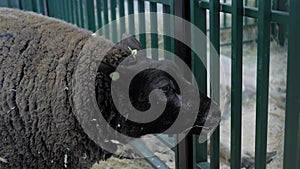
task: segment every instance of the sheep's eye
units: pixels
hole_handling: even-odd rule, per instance
[[[160,89],[164,91],[162,92],[167,92],[171,90],[171,89],[170,85],[167,85],[163,87]]]

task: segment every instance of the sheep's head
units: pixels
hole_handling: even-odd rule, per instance
[[[214,130],[220,121],[220,112],[218,105],[198,90],[193,84],[186,80],[176,64],[170,61],[159,61],[148,59],[141,50],[139,42],[133,37],[123,39],[121,43],[116,45],[107,55],[102,62],[99,68],[96,80],[96,96],[99,107],[103,109],[102,114],[111,127],[118,132],[131,137],[139,137],[143,135],[160,133],[177,134],[192,129],[196,134],[202,132],[208,133]],[[181,117],[180,127],[170,129],[181,113]],[[141,115],[138,120],[131,118],[133,111],[140,111]],[[154,113],[159,113],[158,116],[146,114],[151,108]],[[200,101],[195,105],[192,103],[196,100]],[[127,74],[134,75],[130,78]],[[160,108],[165,108],[160,112]],[[120,65],[121,62],[126,63]],[[111,85],[117,83],[119,85]],[[156,109],[152,107],[160,107]],[[156,118],[149,120],[154,117]]]

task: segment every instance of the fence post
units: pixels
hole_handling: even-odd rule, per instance
[[[232,90],[231,91],[231,149],[230,164],[231,168],[236,169],[242,168],[241,167],[241,129],[242,117],[241,119],[242,111],[242,61],[243,51],[242,53],[243,43],[243,1],[238,0],[234,0],[232,3],[233,6],[232,11],[232,66],[231,70],[232,74],[231,83]]]
[[[202,61],[193,51],[192,54],[192,67],[193,73],[197,81],[198,86],[200,91],[205,94],[207,94],[207,43],[207,39],[203,39],[203,44],[195,44],[195,39],[200,37],[196,37],[195,38],[193,30],[191,33],[191,37],[192,45],[193,48],[200,47],[202,48],[201,52]],[[207,22],[206,9],[200,8],[199,6],[201,2],[200,2],[196,0],[190,0],[191,16],[191,22],[196,26],[206,35],[207,33]],[[196,168],[197,163],[203,163],[207,162],[207,141],[201,144],[198,141],[198,135],[194,135],[193,138],[193,159],[194,167],[192,168]]]
[[[218,0],[210,0],[209,2],[210,26],[210,38],[211,44],[219,55],[220,51],[220,1]],[[215,52],[210,52],[210,69],[211,93],[211,97],[215,102],[219,104],[220,102],[220,62],[218,56],[212,57],[214,53]],[[211,137],[210,141],[210,146],[211,154],[210,158],[211,160],[211,164],[210,168],[212,169],[216,169],[220,168],[219,161],[220,163],[219,153],[220,155],[220,127],[218,126],[215,130]],[[209,50],[213,50],[212,46]]]
[[[300,61],[299,54],[300,22],[297,21],[300,14],[300,0],[290,0],[289,32],[288,52],[288,59],[287,82],[287,89],[286,112],[285,128],[284,155],[284,169],[293,169],[300,168],[300,92],[299,88],[300,84],[299,75],[300,69],[299,65]]]
[[[189,169],[193,168],[193,139],[192,135],[188,134],[185,139],[184,139],[177,145],[176,150],[176,165],[177,169]],[[180,17],[189,21],[190,19],[190,2],[188,1],[176,0],[173,1],[174,5],[174,14],[179,17]],[[190,68],[191,66],[191,52],[189,48],[182,43],[177,40],[175,40],[175,54],[181,58]],[[185,38],[191,39],[190,38],[190,30],[182,25],[182,23],[177,23],[179,22],[175,20],[175,26],[174,33]],[[188,72],[184,72],[186,78],[190,80],[191,75],[188,75]]]
[[[268,109],[269,87],[269,77],[270,43],[270,31],[271,25],[270,27],[271,15],[271,0],[260,0],[258,10],[258,45],[257,68],[257,88],[256,111],[256,128],[255,135],[256,133],[255,140],[255,168],[260,169],[265,169],[266,167],[267,138],[268,116]]]
[[[93,32],[97,31],[96,30],[95,17],[95,10],[94,1],[92,0],[86,0],[87,17],[88,23],[88,29],[92,31]]]

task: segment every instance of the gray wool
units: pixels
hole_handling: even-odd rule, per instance
[[[87,136],[81,127],[73,112],[72,87],[73,89],[72,78],[76,66],[80,57],[85,55],[83,48],[92,33],[86,30],[80,29],[70,24],[51,18],[29,12],[25,12],[18,10],[0,8],[0,158],[0,169],[37,168],[53,168],[57,169],[62,168],[90,168],[96,161],[107,158],[111,155],[104,151]],[[112,46],[111,42],[107,41],[103,38],[99,38],[98,42],[89,48],[95,48],[95,52],[100,51]]]

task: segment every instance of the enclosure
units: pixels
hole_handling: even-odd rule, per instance
[[[94,32],[110,22],[122,17],[133,14],[150,12],[171,14],[183,18],[196,26],[208,37],[207,42],[200,44],[194,44],[196,38],[193,31],[177,23],[158,17],[129,19],[119,24],[120,28],[116,26],[103,31],[110,31],[108,38],[114,39],[126,32],[134,34],[136,30],[149,30],[156,33],[136,35],[143,48],[155,48],[167,50],[179,56],[192,70],[196,78],[200,89],[222,106],[224,121],[216,130],[208,142],[199,145],[196,135],[190,134],[175,147],[174,138],[167,135],[157,135],[158,140],[168,147],[172,147],[175,154],[173,167],[164,160],[159,159],[163,156],[153,153],[141,143],[136,142],[131,145],[142,154],[148,156],[145,160],[154,168],[171,168],[184,169],[197,168],[206,169],[226,168],[239,169],[243,163],[243,155],[249,153],[247,148],[243,148],[243,142],[248,145],[247,138],[248,132],[253,132],[254,144],[249,146],[253,154],[246,157],[251,164],[250,168],[262,169],[267,168],[278,168],[293,169],[300,168],[300,82],[298,73],[300,72],[300,59],[297,51],[300,27],[300,23],[297,19],[300,15],[300,1],[295,0],[187,0],[50,0],[0,0],[0,6],[32,11],[48,16],[57,18]],[[206,59],[202,62],[191,49],[182,43],[164,35],[166,31],[188,37],[192,46],[202,45],[202,54]],[[213,46],[221,58],[223,56],[227,58],[219,61],[210,57]],[[273,151],[277,153],[270,165],[268,157],[269,151]],[[165,59],[158,53],[152,53],[153,59]],[[221,138],[222,133],[224,138],[231,146],[226,147]],[[275,141],[270,132],[280,136]],[[223,74],[229,82],[221,82]],[[274,118],[279,119],[277,124],[273,125]],[[280,146],[277,150],[270,142]],[[229,155],[223,159],[222,153]],[[249,113],[254,113],[252,117]],[[278,130],[283,132],[278,134]]]

